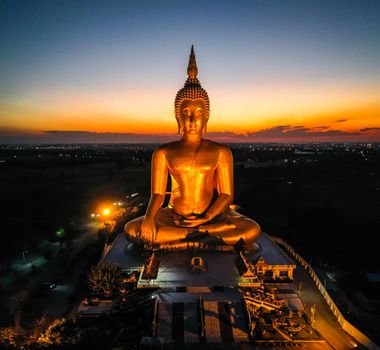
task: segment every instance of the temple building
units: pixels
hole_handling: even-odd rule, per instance
[[[251,263],[251,265],[253,270],[259,278],[265,281],[270,280],[293,280],[293,272],[297,265],[293,264],[280,264],[272,263],[265,261],[263,257],[261,256]]]
[[[263,286],[263,282],[279,282],[284,281],[288,282],[293,280],[293,271],[297,266],[289,260],[288,264],[279,263],[275,261],[271,263],[267,262],[261,255],[251,262],[249,262],[246,256],[241,251],[239,255],[235,260],[235,263],[240,275],[240,279],[237,286],[244,287],[257,288]]]

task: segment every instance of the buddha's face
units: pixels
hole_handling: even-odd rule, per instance
[[[180,104],[179,114],[180,122],[182,130],[184,135],[196,135],[201,136],[205,124],[207,119],[207,113],[205,104],[203,100],[194,100],[196,101],[189,100],[185,100]]]

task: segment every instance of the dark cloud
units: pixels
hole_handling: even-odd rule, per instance
[[[289,125],[280,125],[270,128],[249,132],[246,134],[241,134],[230,131],[216,132],[208,132],[207,138],[217,141],[226,143],[243,142],[314,142],[322,141],[329,142],[372,141],[380,141],[380,128],[374,127],[364,128],[357,132],[348,132],[336,129],[329,129],[325,126],[319,126],[310,128],[300,125],[293,126]],[[85,131],[72,131],[50,130],[37,133],[22,131],[0,129],[0,143],[4,144],[31,143],[49,143],[53,144],[62,143],[150,143],[165,143],[178,139],[179,135],[173,134],[154,135],[148,134],[122,133],[100,133]]]
[[[246,135],[240,134],[238,134],[234,132],[226,131],[222,131],[224,132],[208,132],[207,135],[209,137],[233,137],[244,136]]]
[[[213,140],[221,142],[247,142],[246,140],[247,136],[243,134],[240,134],[228,131],[223,131],[225,132],[209,132],[206,137]]]
[[[370,127],[366,128],[360,129],[360,132],[367,132],[376,131],[380,131],[380,127]]]
[[[172,134],[156,135],[143,134],[125,133],[100,133],[85,131],[71,131],[49,130],[36,133],[21,131],[19,132],[15,131],[11,132],[4,130],[0,130],[0,143],[4,144],[9,143],[17,144],[18,143],[22,144],[29,143],[50,143],[55,144],[64,143],[160,143],[172,141],[176,139],[176,135]]]
[[[309,128],[302,126],[298,126],[282,125],[270,128],[248,133],[247,136],[257,138],[278,138],[280,139],[289,138],[326,137],[330,137],[357,136],[361,134],[358,132],[347,132],[340,130],[326,130],[326,126],[322,126],[313,128]]]
[[[347,119],[339,119],[334,122],[339,123],[347,121]]]
[[[291,126],[287,125],[279,125],[281,126],[276,126],[271,128],[259,130],[259,131],[252,132],[248,132],[247,135],[249,137],[270,138],[272,138],[280,136],[280,137],[283,136],[283,132],[289,128]]]
[[[100,133],[85,131],[63,131],[56,130],[52,131],[44,131],[49,137],[54,139],[54,142],[71,143],[138,143],[149,142],[156,143],[172,141],[175,137],[175,134],[165,135],[135,134],[136,133]]]

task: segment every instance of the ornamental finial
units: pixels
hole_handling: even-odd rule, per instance
[[[192,44],[191,49],[191,51],[189,59],[189,65],[188,63],[187,73],[189,78],[196,78],[198,73],[194,50],[194,46]]]

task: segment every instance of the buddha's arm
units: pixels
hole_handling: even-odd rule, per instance
[[[143,222],[141,226],[141,232],[143,236],[148,240],[155,241],[156,227],[154,219],[162,204],[164,200],[165,196],[167,181],[168,172],[167,168],[165,151],[162,149],[157,149],[154,153],[152,157],[151,174],[151,196]]]
[[[205,218],[209,220],[208,221],[214,218],[228,209],[233,200],[234,191],[233,182],[233,160],[231,152],[228,148],[223,148],[220,153],[218,164],[216,171],[216,179],[218,188],[217,188],[219,195],[211,206],[205,214]]]
[[[161,206],[164,200],[166,191],[168,171],[167,168],[165,151],[161,149],[157,149],[154,153],[152,157],[151,174],[151,196],[146,213],[146,216],[149,217],[154,218]]]

